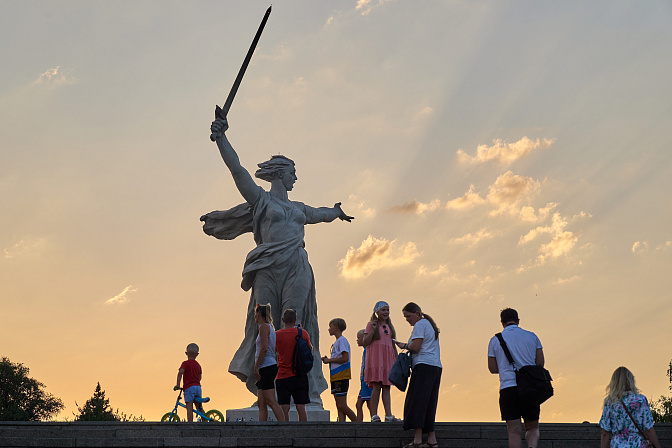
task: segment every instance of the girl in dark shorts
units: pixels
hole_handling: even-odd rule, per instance
[[[268,418],[268,405],[272,409],[277,421],[286,421],[284,413],[275,398],[275,380],[278,370],[275,355],[276,335],[272,325],[271,308],[270,304],[264,305],[257,305],[254,316],[255,322],[259,327],[259,333],[256,339],[256,343],[255,364],[254,368],[256,380],[259,412],[259,421],[266,421]]]

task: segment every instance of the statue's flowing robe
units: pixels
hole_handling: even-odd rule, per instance
[[[261,189],[257,203],[250,206],[247,202],[228,210],[212,212],[202,217],[204,232],[219,239],[233,239],[242,234],[252,231],[257,246],[247,255],[243,270],[241,287],[246,291],[251,290],[245,329],[245,337],[229,365],[229,371],[243,381],[251,392],[256,394],[257,390],[254,369],[255,342],[258,334],[258,328],[254,321],[254,310],[256,305],[270,303],[276,329],[281,326],[281,317],[286,309],[297,310],[297,322],[309,333],[313,347],[315,365],[309,373],[310,395],[311,403],[321,404],[320,393],[328,388],[322,373],[319,348],[319,334],[314,276],[304,246],[304,231],[285,235],[281,241],[264,242],[262,236],[262,226],[279,226],[278,230],[288,226],[290,220],[300,224],[318,223],[316,209],[299,202],[285,203],[281,206],[268,192]]]

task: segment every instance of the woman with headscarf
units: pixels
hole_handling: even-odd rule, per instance
[[[254,176],[271,183],[270,191],[266,191],[256,184],[249,172],[241,165],[238,156],[225,135],[228,125],[227,120],[217,119],[210,125],[222,158],[229,169],[237,188],[246,202],[226,211],[216,211],[201,217],[204,232],[219,239],[232,239],[246,232],[252,232],[257,246],[247,256],[243,271],[242,288],[246,291],[251,290],[245,329],[245,337],[229,366],[229,371],[245,381],[249,390],[256,394],[254,367],[255,341],[258,331],[254,318],[255,305],[271,303],[273,318],[278,323],[285,309],[294,309],[297,313],[297,321],[310,336],[314,348],[313,353],[315,359],[320,359],[319,348],[319,334],[314,277],[304,246],[304,225],[331,221],[337,218],[350,222],[353,218],[345,214],[338,203],[331,207],[314,208],[299,202],[289,200],[288,195],[297,179],[294,161],[278,154],[260,165]],[[321,403],[320,393],[328,387],[320,369],[312,369],[309,374],[310,394],[311,402]]]

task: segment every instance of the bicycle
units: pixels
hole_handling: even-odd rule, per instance
[[[197,406],[193,406],[193,412],[198,415],[196,421],[217,422],[224,422],[225,420],[223,414],[217,410],[210,410],[206,412],[199,410]],[[178,395],[174,409],[170,412],[163,415],[160,421],[163,422],[180,422],[180,418],[177,414],[178,407],[182,407],[186,409],[187,406],[181,402],[183,389],[179,388],[180,392]],[[196,397],[195,400],[198,403],[204,403],[209,402],[209,398]],[[174,388],[174,390],[178,390],[178,388]]]

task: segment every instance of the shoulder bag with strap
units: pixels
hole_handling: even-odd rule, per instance
[[[412,356],[410,352],[402,351],[395,360],[391,368],[387,379],[401,391],[405,392],[411,372],[412,367]]]
[[[649,447],[653,447],[654,446],[650,441],[634,418],[630,412],[623,399],[620,400],[620,401],[631,420],[633,422],[642,438],[647,442],[647,446]]]
[[[552,379],[549,372],[543,366],[533,365],[522,366],[520,369],[516,369],[514,361],[501,332],[496,335],[505,354],[515,373],[517,386],[519,395],[522,401],[538,405],[544,402],[554,394],[553,388],[551,383]]]

